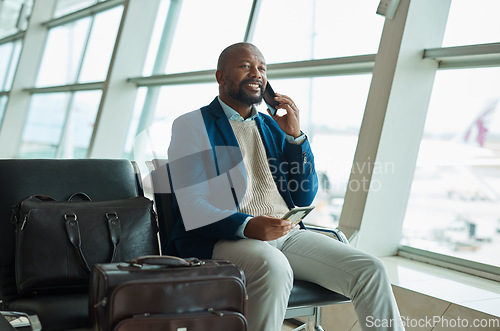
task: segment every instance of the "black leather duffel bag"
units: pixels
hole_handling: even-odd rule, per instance
[[[56,292],[70,288],[88,290],[91,268],[93,264],[125,261],[142,255],[158,254],[159,250],[157,237],[158,227],[152,201],[144,197],[110,201],[57,201],[49,196],[35,195],[25,198],[13,208],[13,219],[16,226],[16,247],[15,258],[16,284],[20,294],[39,292]],[[86,196],[83,192],[77,195]]]

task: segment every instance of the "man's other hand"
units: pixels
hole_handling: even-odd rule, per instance
[[[244,235],[248,238],[258,239],[264,241],[269,241],[277,239],[285,235],[295,227],[290,221],[272,217],[266,216],[256,216],[251,219],[247,224],[244,231]]]

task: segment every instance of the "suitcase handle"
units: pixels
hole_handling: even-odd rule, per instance
[[[179,257],[164,255],[148,255],[135,258],[128,261],[128,263],[132,266],[140,268],[144,265],[151,265],[169,267],[189,267],[198,266],[204,264],[204,262],[196,258],[192,258],[184,259]]]

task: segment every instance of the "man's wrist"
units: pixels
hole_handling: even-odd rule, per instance
[[[307,137],[302,131],[299,137],[295,138],[293,136],[286,134],[286,138],[287,142],[292,143],[290,144],[294,144],[301,145],[306,139]]]
[[[244,234],[245,229],[248,222],[253,218],[252,216],[248,216],[242,224],[241,224],[236,233],[236,236],[242,238],[247,238]]]

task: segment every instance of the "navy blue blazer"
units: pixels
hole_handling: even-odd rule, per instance
[[[186,257],[211,258],[215,243],[220,239],[238,240],[237,231],[249,215],[237,211],[238,203],[243,196],[246,182],[246,175],[239,146],[228,119],[216,97],[208,106],[181,116],[174,121],[172,128],[172,137],[168,152],[169,164],[174,185],[174,226],[169,241],[166,254]],[[318,181],[314,165],[314,158],[307,138],[301,145],[288,143],[285,138],[285,134],[270,116],[259,113],[255,120],[261,135],[267,155],[271,172],[279,192],[290,209],[296,206],[307,206],[312,203],[318,188]],[[216,221],[187,231],[186,227],[190,228],[189,223],[184,224],[182,216],[195,210]],[[226,184],[214,189],[204,186],[206,182],[225,182]],[[224,188],[226,192],[230,185],[231,193],[221,193]],[[188,193],[184,192],[184,187],[188,187]],[[215,205],[223,201],[223,206]]]

